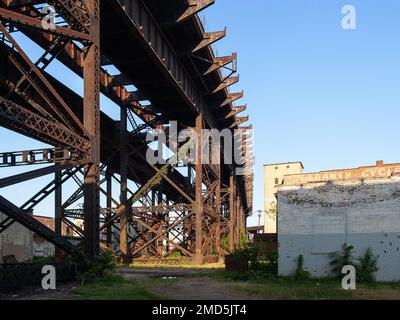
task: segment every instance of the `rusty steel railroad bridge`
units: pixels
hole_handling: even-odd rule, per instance
[[[247,107],[234,104],[244,93],[230,93],[229,87],[238,82],[236,54],[219,57],[214,54],[212,44],[225,36],[227,31],[207,32],[197,13],[213,4],[213,0],[54,0],[41,1],[26,0],[0,0],[0,126],[49,145],[47,149],[22,151],[0,150],[0,167],[35,166],[32,170],[0,179],[0,189],[41,177],[50,176],[50,182],[19,206],[0,195],[0,211],[7,217],[0,222],[0,234],[16,221],[53,244],[59,253],[83,253],[89,259],[116,246],[124,261],[168,258],[175,255],[199,264],[213,261],[238,247],[241,229],[245,228],[246,218],[252,211],[253,186],[251,125],[245,124],[249,117],[240,115]],[[245,161],[239,164],[208,164],[198,160],[195,164],[150,164],[145,157],[150,146],[145,137],[149,130],[162,130],[168,133],[170,121],[177,121],[179,130],[189,128],[196,130],[198,141],[204,141],[203,129],[227,129],[240,136],[241,144],[239,150]],[[32,210],[50,195],[54,196],[55,230],[51,230],[32,217]],[[48,66],[57,60],[81,78],[83,97],[66,86],[62,74],[50,74]],[[31,59],[18,40],[22,35],[40,47],[43,54],[36,60]],[[113,102],[120,116],[116,122],[99,107],[101,94]],[[56,25],[50,29],[42,27],[46,14],[41,9],[45,6],[55,7]],[[74,244],[61,234],[63,223],[72,229],[79,242]],[[213,152],[224,158],[225,142],[221,138]],[[65,197],[64,184],[72,181],[76,187],[72,195]],[[181,142],[175,151],[177,157],[186,145]],[[119,74],[107,71],[111,65]],[[238,167],[245,174],[236,175]]]

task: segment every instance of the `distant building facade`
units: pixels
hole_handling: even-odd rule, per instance
[[[340,251],[344,243],[354,246],[354,258],[360,258],[370,247],[378,259],[378,271],[376,275],[378,280],[383,281],[400,280],[400,164],[387,164],[379,160],[375,166],[344,170],[329,171],[285,176],[283,184],[278,187],[278,213],[279,275],[292,275],[296,267],[299,255],[304,255],[304,268],[314,276],[319,277],[328,276],[331,271],[330,261],[332,253]]]
[[[17,261],[21,263],[26,262],[31,262],[33,257],[33,239],[32,232],[23,226],[15,222],[0,234],[0,264],[6,263],[7,257],[13,257]],[[0,212],[0,223],[6,220],[8,216]]]
[[[270,164],[264,165],[264,233],[272,234],[277,232],[277,220],[276,216],[277,210],[277,199],[278,185],[282,184],[284,179],[285,175],[298,174],[302,173],[304,170],[303,164],[300,162],[290,162],[286,163],[282,163]]]
[[[33,236],[33,257],[49,257],[55,255],[55,246],[51,243],[45,239],[34,233]],[[55,219],[52,217],[34,215],[34,218],[55,232]],[[73,230],[63,223],[62,224],[62,235],[69,237],[73,236]]]

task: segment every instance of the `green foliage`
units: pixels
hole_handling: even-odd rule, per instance
[[[349,265],[354,266],[354,264],[352,258],[352,252],[354,248],[353,246],[349,246],[345,243],[342,247],[342,251],[331,254],[332,258],[333,259],[329,262],[332,268],[332,272],[335,277],[340,279],[342,276],[342,270],[344,266]]]
[[[342,278],[342,268],[347,265],[355,266],[357,281],[366,283],[375,281],[375,272],[378,271],[377,262],[377,257],[374,256],[371,248],[368,248],[364,256],[359,259],[359,263],[357,264],[353,262],[352,253],[354,246],[348,246],[345,243],[342,247],[342,252],[334,254],[333,260],[330,263],[333,268],[332,269],[333,274],[338,278]]]
[[[255,265],[253,269],[253,271],[255,271],[259,273],[276,274],[278,273],[278,253],[275,252],[263,257],[258,257]]]
[[[242,249],[247,249],[250,245],[250,243],[248,237],[247,231],[245,229],[241,229],[240,233],[239,242],[239,250]]]
[[[311,274],[307,271],[304,270],[304,256],[299,254],[297,266],[294,277],[297,280],[306,280],[311,278]]]
[[[251,266],[255,266],[257,260],[258,254],[258,247],[252,246],[246,246],[248,247],[238,249],[231,254],[232,258],[236,260],[246,260],[250,265]]]
[[[55,258],[53,256],[47,257],[42,257],[36,256],[38,257],[33,257],[32,263],[35,264],[46,265],[50,265],[54,263],[55,263]]]
[[[81,284],[90,283],[92,283],[101,278],[105,276],[107,272],[111,272],[112,271],[116,268],[116,264],[114,263],[112,254],[108,252],[107,252],[102,255],[97,256],[87,272],[81,274],[79,278],[80,278]]]
[[[229,252],[230,248],[229,244],[229,240],[228,235],[224,235],[221,239],[221,245],[222,249],[228,252]]]
[[[85,299],[92,300],[153,300],[162,299],[163,297],[151,292],[140,284],[134,281],[126,280],[120,275],[112,274],[108,274],[101,278],[94,279],[91,283],[87,283],[77,288],[73,289],[73,293],[76,294]]]
[[[375,282],[375,272],[378,271],[377,263],[378,259],[374,256],[371,248],[368,248],[364,256],[359,259],[359,264],[356,265],[356,269],[357,281],[366,283]]]
[[[177,250],[173,252],[166,257],[169,259],[175,259],[182,258],[182,254],[181,251],[180,251]]]

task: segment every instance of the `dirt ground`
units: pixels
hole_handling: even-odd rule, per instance
[[[79,296],[77,296],[71,293],[72,289],[76,287],[76,283],[69,283],[67,284],[59,285],[56,290],[52,290],[46,291],[41,288],[27,288],[11,293],[0,294],[0,300],[80,300]]]
[[[206,275],[215,271],[211,269],[185,268],[124,268],[119,270],[126,279],[131,279],[141,281],[144,286],[153,292],[168,299],[175,300],[245,300],[251,298],[248,294],[241,293],[235,289],[236,285],[228,282],[221,282],[205,277],[199,277],[199,275]]]
[[[216,281],[206,277],[199,277],[199,275],[206,275],[215,271],[211,269],[186,268],[122,268],[117,271],[126,279],[137,281],[147,289],[167,299],[176,300],[242,300],[250,298],[248,294],[241,293],[234,289],[234,284]],[[71,292],[77,285],[74,283],[59,285],[56,291],[45,291],[39,288],[28,288],[12,293],[0,295],[0,300],[78,300],[82,298]]]

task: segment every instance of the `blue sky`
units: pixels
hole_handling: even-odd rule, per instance
[[[299,160],[303,162],[307,172],[338,168],[347,168],[374,164],[379,158],[387,162],[400,162],[400,151],[398,147],[400,110],[400,0],[345,0],[256,0],[244,1],[218,0],[214,6],[205,11],[207,30],[217,30],[228,26],[228,36],[215,45],[220,55],[235,51],[239,53],[239,72],[242,80],[234,89],[246,91],[243,102],[248,104],[248,112],[254,125],[256,165],[255,170],[255,210],[263,209],[263,164]],[[349,4],[356,8],[357,18],[357,30],[346,31],[341,28],[342,7]],[[250,223],[256,223],[257,219],[253,218]]]
[[[400,89],[400,0],[250,0],[246,1],[228,0],[217,0],[216,4],[199,15],[206,16],[206,31],[215,31],[228,27],[227,37],[216,44],[215,49],[221,56],[238,51],[241,81],[231,89],[237,91],[245,90],[245,97],[239,104],[247,103],[249,115],[254,126],[256,163],[255,170],[255,210],[263,209],[263,164],[269,163],[301,160],[308,172],[328,169],[354,167],[373,164],[378,158],[388,162],[400,162],[400,150],[398,144]],[[19,204],[47,181],[43,178],[4,190],[0,193]],[[32,147],[25,139],[0,128],[0,146],[2,151],[27,149]],[[341,28],[342,7],[348,4],[354,5],[357,11],[357,30],[346,31]],[[80,88],[81,81],[55,63],[51,70],[62,74],[64,82],[76,89]],[[104,98],[102,106],[112,114],[118,111]],[[26,49],[33,56],[38,56],[37,48],[27,44]],[[47,214],[46,203],[38,207],[38,214]],[[14,170],[2,169],[1,176],[7,175]],[[34,143],[34,147],[40,147],[41,143]],[[257,223],[254,217],[249,224]]]

